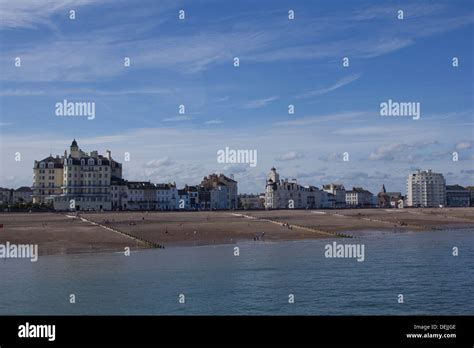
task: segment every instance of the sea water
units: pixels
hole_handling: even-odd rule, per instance
[[[474,313],[474,231],[466,229],[425,232],[383,233],[379,232],[359,233],[355,239],[326,239],[292,242],[251,242],[228,245],[140,250],[126,256],[122,253],[106,253],[42,256],[34,264],[28,260],[10,259],[0,260],[0,314],[103,314],[136,315],[141,314],[218,315],[368,315],[441,314],[458,315]],[[325,258],[325,246],[335,240],[339,243],[356,243],[365,245],[364,262],[359,262],[353,258]],[[235,256],[235,245],[239,248],[239,256]],[[458,256],[453,255],[453,248],[457,248]],[[75,303],[70,303],[71,295],[75,297]],[[398,300],[403,294],[403,304]]]

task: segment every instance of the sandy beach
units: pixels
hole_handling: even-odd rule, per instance
[[[180,212],[120,212],[82,213],[80,219],[64,213],[0,213],[0,220],[0,244],[7,242],[19,244],[39,244],[39,255],[109,251],[123,251],[126,246],[132,249],[156,247],[189,246],[236,243],[242,241],[259,242],[327,238],[350,237],[352,232],[361,231],[428,231],[446,228],[474,228],[474,208],[456,208],[426,209],[391,209],[291,210],[259,211]]]

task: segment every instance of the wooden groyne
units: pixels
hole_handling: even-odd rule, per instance
[[[148,247],[155,248],[165,248],[164,245],[151,241],[138,237],[130,233],[118,230],[118,229],[107,224],[104,224],[90,220],[82,216],[75,216],[65,215],[68,217],[77,218],[81,219],[81,221],[87,222],[95,226],[98,226],[108,230],[122,235],[132,239]]]
[[[294,228],[299,229],[315,232],[319,234],[327,235],[332,237],[347,238],[354,238],[354,236],[342,233],[326,231],[318,229],[313,227],[296,224],[292,224],[280,221],[276,219],[261,218],[244,214],[231,213],[232,215],[245,217],[245,218],[268,222],[292,229]]]

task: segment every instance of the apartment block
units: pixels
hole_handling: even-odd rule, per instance
[[[446,205],[446,185],[445,180],[442,174],[434,172],[430,169],[422,171],[418,170],[418,171],[408,176],[407,183],[407,189],[406,204],[410,207],[438,207]]]

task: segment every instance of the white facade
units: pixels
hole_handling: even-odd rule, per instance
[[[173,210],[177,209],[178,195],[178,191],[175,184],[156,184],[156,192],[157,210]]]
[[[300,186],[296,181],[280,180],[275,168],[272,168],[267,177],[267,182],[265,192],[265,208],[270,209],[278,209],[293,208],[297,209],[312,208],[322,208],[326,205],[330,204],[329,202],[327,193],[313,186]]]
[[[200,189],[211,192],[210,203],[210,208],[215,209],[236,209],[238,206],[238,190],[237,183],[232,177],[228,177],[222,174],[211,174],[208,176],[203,178],[202,183],[201,181]],[[224,190],[226,193],[226,202],[225,204],[221,201],[223,192]],[[219,200],[213,202],[212,197]],[[225,186],[225,188],[218,188],[221,186]],[[218,192],[211,193],[216,190],[220,191]],[[221,208],[215,208],[215,206],[223,207]]]
[[[406,200],[407,206],[414,207],[438,207],[446,205],[446,183],[442,174],[433,172],[429,170],[422,171],[418,170],[417,172],[409,175],[407,181],[407,193]]]
[[[57,210],[112,210],[111,187],[111,181],[113,177],[121,178],[121,164],[112,159],[110,151],[107,151],[106,156],[99,155],[97,151],[93,151],[89,154],[82,151],[74,140],[70,147],[70,154],[64,153],[62,167],[63,175],[61,188],[62,192],[60,195],[54,197],[54,208]],[[53,162],[50,169],[54,168]],[[41,169],[41,162],[38,167]]]
[[[375,205],[374,202],[374,195],[370,192],[361,188],[357,187],[355,187],[350,191],[346,191],[346,205],[350,207],[370,207]]]
[[[135,210],[153,210],[157,209],[156,186],[148,182],[127,182],[128,190],[128,209]]]

